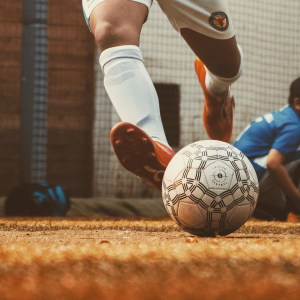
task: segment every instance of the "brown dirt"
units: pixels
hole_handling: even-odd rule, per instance
[[[127,299],[131,300],[146,299],[268,299],[300,299],[300,252],[300,223],[260,222],[252,219],[235,233],[226,237],[210,238],[197,238],[183,231],[167,218],[125,218],[105,218],[0,218],[0,298],[4,300],[9,299],[109,299]]]

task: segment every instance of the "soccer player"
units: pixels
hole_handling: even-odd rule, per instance
[[[162,176],[167,165],[175,153],[168,144],[164,131],[160,115],[159,103],[156,91],[143,63],[143,57],[139,47],[139,41],[142,27],[146,20],[153,0],[82,0],[84,15],[87,23],[94,36],[100,52],[100,57],[99,61],[104,75],[104,84],[107,92],[114,106],[122,121],[111,130],[111,141],[115,152],[122,166],[161,190],[161,184]],[[227,5],[226,0],[157,0],[161,8],[168,18],[174,29],[179,33],[196,55],[195,68],[205,96],[203,117],[205,128],[211,138],[225,141],[229,141],[232,131],[232,124],[234,100],[230,93],[230,86],[241,76],[243,68],[243,56],[241,48],[237,45],[234,29]]]
[[[250,160],[258,176],[260,187],[260,194],[254,216],[265,219],[271,219],[286,220],[288,213],[291,212],[300,215],[300,193],[299,189],[300,167],[300,76],[290,85],[290,94],[288,100],[288,104],[279,110],[259,117],[246,127],[237,139],[234,146],[243,152]]]

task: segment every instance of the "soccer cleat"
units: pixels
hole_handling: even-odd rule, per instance
[[[110,136],[111,142],[115,153],[122,166],[129,171],[148,182],[159,190],[162,190],[162,179],[167,165],[175,154],[173,150],[161,143],[153,140],[142,130],[138,127],[130,123],[122,122],[117,124],[112,128]]]
[[[196,56],[195,63],[195,69],[200,83],[203,90],[205,101],[204,99],[203,119],[204,125],[207,133],[211,139],[220,140],[228,143],[232,134],[233,124],[233,112],[235,105],[233,96],[230,96],[230,87],[224,96],[216,96],[210,93],[207,89],[205,84],[205,80],[206,72],[203,62]]]

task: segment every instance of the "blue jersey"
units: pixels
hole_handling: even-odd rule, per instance
[[[266,170],[267,155],[272,148],[279,152],[290,162],[300,158],[300,117],[289,104],[277,111],[266,114],[258,118],[248,125],[238,137],[234,145],[237,148],[243,152],[251,161],[257,173],[259,179],[261,179]]]

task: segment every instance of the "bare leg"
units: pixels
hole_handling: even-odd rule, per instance
[[[90,18],[90,26],[100,51],[101,53],[108,48],[125,45],[139,45],[140,35],[142,26],[148,15],[148,8],[143,4],[137,2],[126,0],[107,0],[98,5],[93,11]]]
[[[95,7],[90,17],[89,24],[94,35],[97,44],[101,54],[99,60],[104,76],[104,85],[108,95],[122,121],[136,125],[148,134],[153,140],[168,146],[160,115],[159,103],[156,91],[143,63],[143,57],[139,47],[140,35],[142,27],[148,15],[148,6],[134,1],[126,0],[106,0]]]
[[[162,124],[159,107],[159,103],[156,91],[143,63],[142,53],[138,47],[142,25],[146,19],[149,9],[143,4],[127,0],[106,0],[95,8],[90,19],[90,25],[100,52],[100,64],[104,73],[104,84],[107,92],[122,121],[111,130],[111,142],[117,157],[124,168],[147,181],[161,191],[163,174],[167,165],[175,153],[168,145]]]
[[[186,28],[181,29],[182,36],[198,58],[195,61],[195,67],[198,78],[204,93],[204,99],[203,120],[205,128],[210,138],[228,142],[232,134],[233,122],[234,99],[230,94],[230,85],[240,77],[242,72],[242,67],[241,54],[236,42],[235,36],[229,39],[223,40],[215,39]]]
[[[187,28],[181,28],[181,34],[184,39],[196,55],[205,65],[212,73],[218,76],[225,78],[232,78],[237,75],[240,65],[240,54],[237,45],[235,36],[229,39],[225,40],[221,40],[212,38]]]

